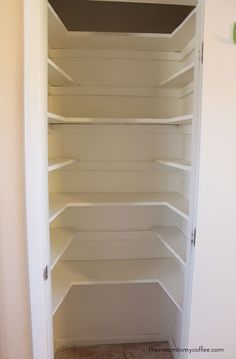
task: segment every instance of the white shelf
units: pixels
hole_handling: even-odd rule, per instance
[[[193,115],[191,114],[164,119],[152,118],[93,118],[71,117],[65,117],[52,113],[48,113],[48,120],[50,124],[91,124],[110,125],[108,124],[114,125],[118,124],[137,125],[179,125],[189,123],[193,120]]]
[[[165,80],[161,82],[160,86],[162,87],[177,88],[182,87],[188,84],[194,80],[194,65],[195,64],[191,63],[184,68],[177,72],[176,73]]]
[[[49,158],[48,165],[48,170],[49,172],[55,170],[68,166],[76,162],[76,160],[75,159],[57,158]]]
[[[65,122],[65,117],[63,117],[63,116],[48,112],[48,122],[51,124],[55,123],[56,124]]]
[[[53,61],[50,59],[48,59],[48,81],[50,85],[56,86],[69,85],[73,83],[73,82],[72,78]]]
[[[153,230],[156,234],[157,236],[166,247],[176,258],[181,264],[181,265],[185,266],[186,264],[186,252],[187,242],[186,238],[182,232],[175,226],[165,227],[167,226],[157,226],[159,227],[154,227]]]
[[[51,270],[52,270],[63,254],[76,234],[76,230],[69,229],[63,228],[54,228],[50,230],[50,243],[51,263]]]
[[[183,125],[190,124],[192,122],[193,118],[193,114],[186,114],[188,115],[183,115],[175,117],[170,118],[164,121],[166,121],[165,125],[166,124],[179,125]]]
[[[163,164],[163,165],[175,168],[182,170],[189,171],[191,171],[191,162],[186,160],[182,160],[172,159],[174,160],[166,159],[159,159],[157,160],[153,160],[157,163]]]
[[[99,193],[75,193],[53,194],[50,197],[49,224],[62,213],[66,208],[73,207],[84,207],[91,206],[95,207],[114,206],[166,206],[184,218],[188,220],[188,202],[186,198],[180,194],[175,192],[144,192],[136,193],[138,192],[122,193],[106,193],[103,192]]]
[[[160,285],[179,309],[182,310],[184,282],[184,276],[175,260],[171,259],[146,259],[144,260],[128,260],[106,261],[83,261],[61,262],[57,265],[52,273],[53,309],[53,313],[54,315],[68,293],[71,287],[75,285],[120,284],[145,283],[159,283]]]

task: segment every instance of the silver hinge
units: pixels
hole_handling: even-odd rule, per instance
[[[48,266],[46,266],[43,271],[43,277],[44,281],[47,281],[48,279]]]
[[[202,41],[201,54],[201,62],[203,65],[204,57],[204,44]]]
[[[196,230],[195,228],[192,232],[191,238],[191,242],[192,246],[194,246],[195,248],[196,244]]]

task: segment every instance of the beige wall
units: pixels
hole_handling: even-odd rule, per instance
[[[0,359],[25,359],[32,358],[30,345],[28,305],[27,298],[26,249],[26,238],[24,222],[23,161],[23,48],[23,0],[1,0],[0,5],[0,46],[1,50],[0,65],[0,143],[1,149],[0,154],[1,162],[0,185],[0,301]]]

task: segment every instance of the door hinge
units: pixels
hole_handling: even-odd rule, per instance
[[[47,281],[48,279],[48,266],[46,266],[43,271],[43,277],[44,281]]]
[[[192,246],[194,246],[195,248],[196,244],[196,230],[195,228],[192,232],[191,238],[191,242]]]
[[[203,65],[204,59],[204,43],[202,42],[201,50],[201,54],[200,59],[201,57],[201,62]]]

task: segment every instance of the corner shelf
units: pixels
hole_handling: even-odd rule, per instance
[[[79,285],[94,285],[98,284],[102,285],[113,284],[158,283],[163,289],[180,311],[182,309],[184,280],[184,276],[177,263],[172,259],[147,259],[143,260],[128,260],[106,261],[80,261],[60,262],[55,268],[52,273],[53,311],[54,315],[65,298],[72,286]]]
[[[63,228],[52,228],[50,231],[50,243],[51,263],[51,270],[52,270],[63,254],[67,248],[77,232],[76,230]]]
[[[48,118],[48,123],[51,124],[58,124],[63,123],[65,122],[65,118],[63,116],[48,112],[47,116]]]
[[[55,62],[48,58],[48,81],[50,85],[56,86],[69,85],[73,83],[73,80],[71,76],[69,75],[56,64]]]
[[[193,114],[189,114],[170,118],[163,119],[153,118],[96,118],[70,117],[66,117],[52,113],[48,113],[48,120],[49,124],[74,124],[99,125],[97,124],[104,125],[118,125],[122,124],[127,125],[178,125],[190,123],[193,119]]]
[[[188,220],[188,200],[182,195],[175,192],[138,192],[121,193],[117,192],[113,193],[105,192],[95,193],[73,193],[51,194],[50,197],[49,222],[50,223],[60,215],[66,208],[73,207],[93,207],[116,206],[166,206],[182,217]]]
[[[156,234],[158,238],[165,246],[175,257],[180,263],[181,265],[185,267],[186,265],[186,252],[187,242],[186,238],[182,232],[175,226],[159,226],[153,228],[154,233]]]
[[[177,88],[182,87],[194,81],[194,65],[195,64],[191,63],[171,76],[165,80],[161,82],[160,87],[171,88]]]
[[[156,159],[158,160],[154,160],[154,162],[170,167],[171,167],[186,171],[191,171],[191,162],[186,160],[182,160],[172,159],[174,160],[166,159]]]
[[[54,171],[55,170],[68,166],[76,162],[78,160],[73,159],[59,158],[49,158],[48,165],[48,172]]]

